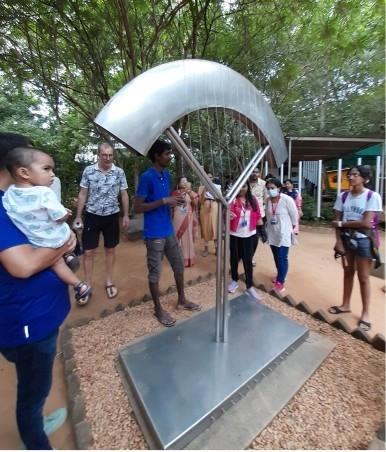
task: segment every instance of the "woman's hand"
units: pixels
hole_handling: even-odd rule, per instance
[[[341,254],[345,254],[346,252],[346,250],[345,250],[342,242],[337,241],[334,247],[334,251],[339,253]]]

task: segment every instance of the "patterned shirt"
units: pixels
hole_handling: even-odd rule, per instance
[[[266,196],[265,183],[266,183],[263,179],[259,178],[258,178],[256,182],[252,184],[251,185],[251,189],[252,195],[256,197],[258,201],[261,217],[264,218],[265,216],[265,202]]]
[[[88,189],[88,197],[86,205],[86,211],[93,214],[103,216],[111,215],[120,211],[118,197],[120,191],[128,188],[126,177],[123,170],[113,164],[110,170],[106,172],[101,171],[97,163],[85,168],[81,179],[80,186]]]

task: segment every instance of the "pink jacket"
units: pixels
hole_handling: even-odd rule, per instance
[[[237,230],[240,219],[242,212],[242,204],[239,198],[236,197],[230,206],[230,210],[235,216],[230,222],[230,230],[235,233]],[[249,228],[251,231],[256,229],[257,223],[261,218],[261,216],[257,199],[254,197],[256,202],[256,206],[257,210],[255,211],[249,206],[248,211],[250,208],[250,223]]]

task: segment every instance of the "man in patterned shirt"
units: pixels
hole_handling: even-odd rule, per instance
[[[73,228],[83,228],[84,269],[86,282],[91,286],[92,282],[93,264],[95,251],[98,246],[100,233],[102,232],[104,239],[106,270],[105,290],[108,298],[113,298],[118,295],[118,291],[112,279],[113,269],[115,258],[115,248],[119,242],[119,196],[120,194],[123,212],[122,227],[127,230],[129,222],[128,212],[129,204],[127,189],[128,187],[124,171],[113,164],[114,154],[113,149],[109,143],[101,143],[98,147],[98,162],[85,168],[80,184],[80,191],[78,197],[77,213],[73,224]],[[83,224],[81,216],[86,205],[86,211]],[[91,296],[81,299],[86,301],[81,304],[87,304]]]

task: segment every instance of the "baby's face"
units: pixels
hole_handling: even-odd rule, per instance
[[[52,158],[48,155],[42,152],[40,152],[35,155],[33,162],[30,165],[28,169],[29,182],[34,186],[45,186],[50,187],[54,180],[54,163]]]

